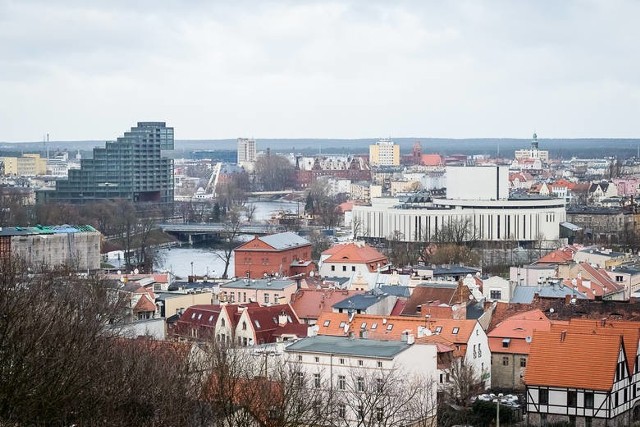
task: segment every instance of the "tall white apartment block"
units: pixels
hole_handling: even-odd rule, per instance
[[[255,162],[256,158],[256,141],[251,138],[238,138],[237,143],[237,163],[239,164]]]

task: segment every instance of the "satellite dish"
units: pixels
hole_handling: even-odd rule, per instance
[[[134,270],[134,274],[137,274],[135,275],[139,274],[139,270],[137,268],[135,269]]]

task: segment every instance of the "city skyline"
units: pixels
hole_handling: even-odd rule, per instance
[[[441,138],[526,138],[535,130],[548,138],[637,138],[635,118],[640,109],[639,61],[633,53],[640,31],[633,20],[640,10],[637,2],[411,2],[392,4],[381,2],[252,2],[239,4],[163,2],[112,2],[98,5],[72,1],[51,2],[33,1],[0,3],[0,93],[4,101],[0,107],[0,142],[39,141],[48,133],[53,140],[112,140],[114,130],[143,119],[172,122],[178,139],[269,138],[363,138],[423,136]]]

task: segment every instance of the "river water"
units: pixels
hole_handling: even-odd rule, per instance
[[[219,257],[223,252],[204,247],[193,247],[183,244],[183,246],[158,250],[158,262],[155,269],[171,271],[174,275],[184,279],[192,273],[198,276],[220,277],[224,270],[224,261]],[[255,211],[252,218],[253,222],[263,222],[268,220],[275,214],[281,211],[296,213],[304,211],[304,205],[300,202],[282,201],[250,201],[246,203],[255,205]],[[228,272],[228,277],[234,277],[234,261],[232,256]],[[247,240],[253,236],[246,236]]]

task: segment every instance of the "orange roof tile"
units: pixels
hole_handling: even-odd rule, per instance
[[[348,324],[349,316],[347,313],[343,313],[323,312],[318,319],[316,324],[318,327],[318,335],[343,336],[348,335],[344,327],[344,326]]]
[[[317,319],[322,312],[330,312],[334,304],[354,295],[364,293],[364,291],[334,290],[335,289],[300,289],[291,297],[291,305],[299,318],[306,319]]]
[[[333,246],[333,247],[323,252],[322,255],[332,255],[324,261],[330,263],[380,263],[382,266],[388,262],[388,258],[374,248],[366,245],[362,245],[354,243],[347,243]]]
[[[533,332],[537,330],[546,331],[550,331],[551,323],[541,310],[536,309],[526,312],[517,314],[506,319],[499,324],[488,334],[489,342],[489,346],[492,353],[525,354],[529,354],[531,342],[527,342],[533,336]],[[504,339],[511,339],[507,347],[502,346]]]
[[[142,295],[138,301],[133,309],[133,312],[154,312],[156,311],[156,307],[153,301],[151,301],[146,293]]]
[[[611,390],[615,374],[619,352],[622,345],[622,337],[617,335],[582,334],[571,331],[567,332],[559,331],[535,331],[530,351],[524,378],[524,382],[528,386],[534,385],[564,387],[606,391]],[[576,366],[576,355],[588,355],[588,370],[583,366]],[[563,334],[565,339],[560,339]]]
[[[569,322],[552,322],[551,331],[560,331],[565,330],[571,332],[587,334],[610,335],[622,336],[627,362],[628,368],[630,372],[635,372],[634,365],[640,339],[640,322],[624,321],[607,321],[588,319],[570,319]]]

